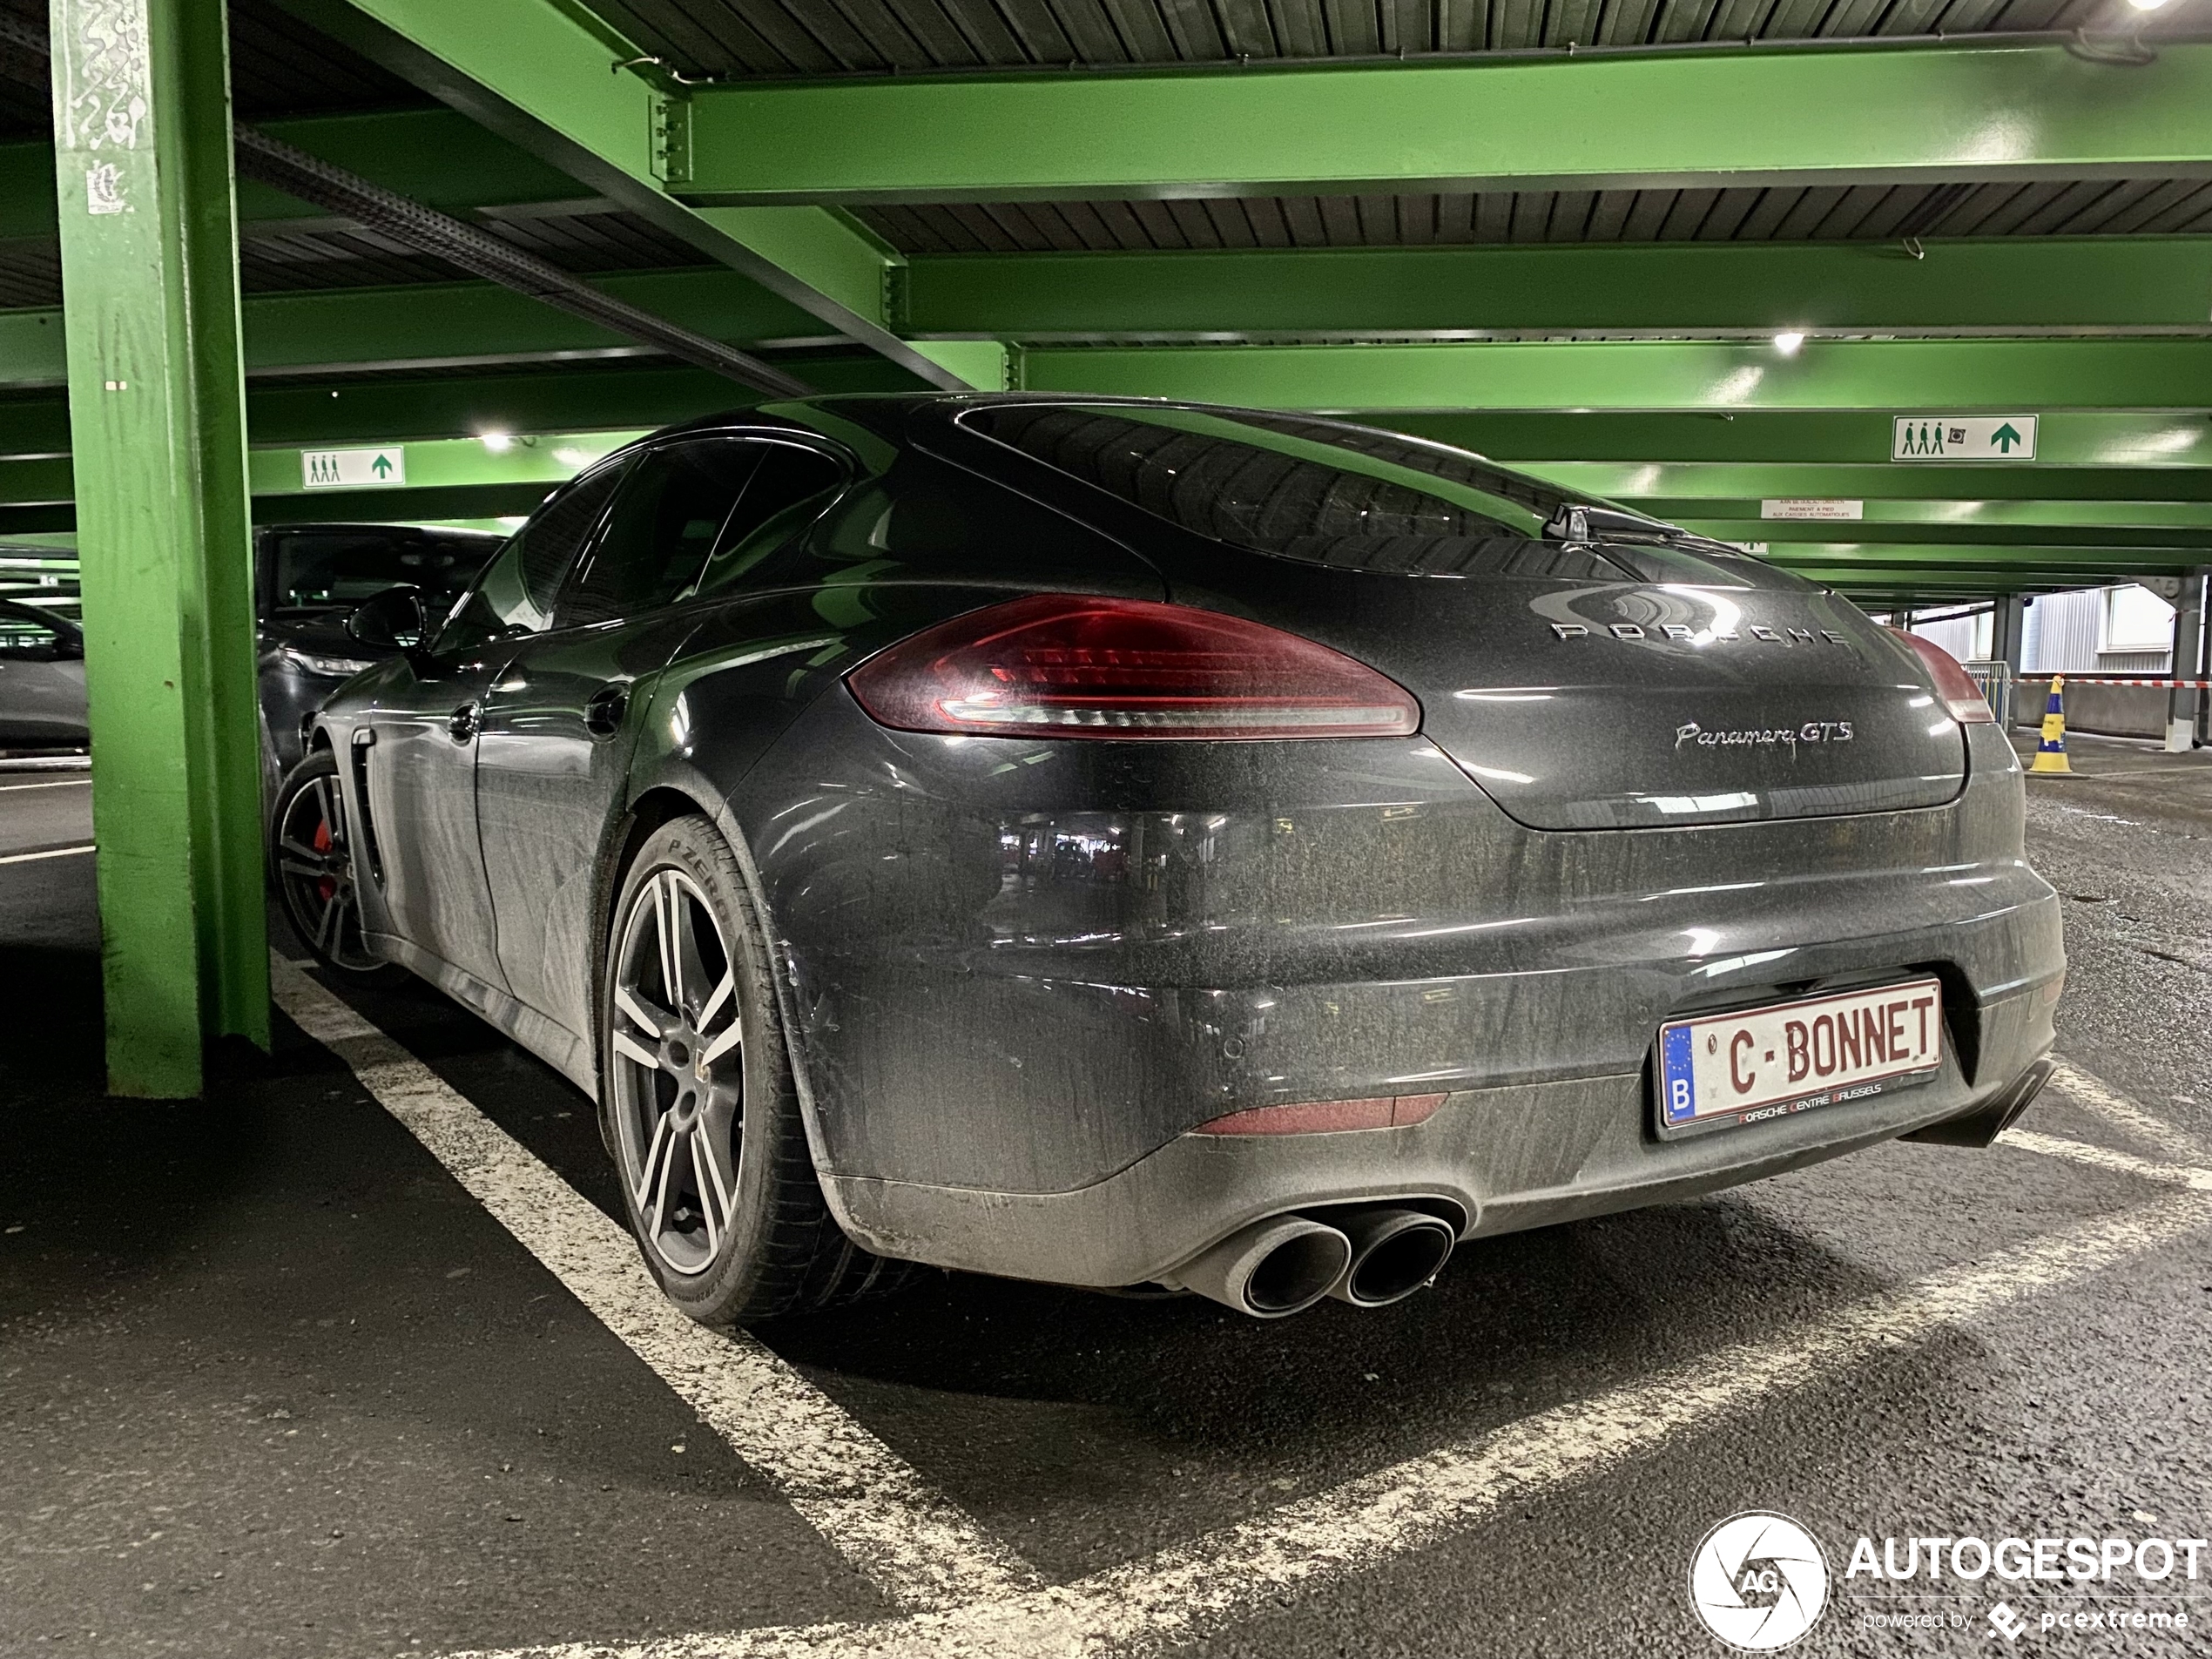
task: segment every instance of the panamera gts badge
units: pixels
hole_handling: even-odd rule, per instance
[[[1694,721],[1683,723],[1676,728],[1674,747],[1677,752],[1688,744],[1709,748],[1747,746],[1795,749],[1801,745],[1851,742],[1855,732],[1850,720],[1813,720],[1794,728],[1739,728],[1708,731]]]
[[[1747,637],[1753,641],[1789,645],[1809,644],[1820,641],[1841,647],[1849,644],[1845,636],[1832,630],[1813,631],[1795,627],[1779,631],[1757,624],[1743,630],[1695,630],[1681,624],[1643,625],[1622,622],[1595,628],[1583,624],[1554,622],[1550,624],[1556,639],[1563,641],[1605,636],[1622,640],[1663,640],[1684,643],[1739,643]]]

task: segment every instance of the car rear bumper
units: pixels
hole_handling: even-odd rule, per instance
[[[829,1197],[855,1238],[876,1252],[994,1275],[1104,1287],[1152,1281],[1244,1224],[1286,1211],[1384,1198],[1421,1201],[1457,1212],[1464,1238],[1494,1235],[1688,1197],[1797,1169],[1986,1109],[2009,1091],[2051,1047],[2056,980],[1984,1005],[1980,1082],[1969,1082],[1952,1050],[1938,1078],[1921,1087],[1681,1141],[1657,1140],[1644,1071],[1453,1092],[1426,1122],[1387,1129],[1283,1136],[1185,1134],[1109,1178],[1069,1192],[1019,1193],[855,1177],[826,1177]]]

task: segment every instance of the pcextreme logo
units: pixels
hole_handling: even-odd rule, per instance
[[[1775,1513],[1755,1511],[1731,1516],[1708,1532],[1693,1554],[1689,1577],[1689,1601],[1699,1619],[1716,1637],[1741,1651],[1768,1652],[1788,1648],[1806,1635],[1818,1621],[1829,1600],[1829,1571],[1818,1543],[1794,1520]]]

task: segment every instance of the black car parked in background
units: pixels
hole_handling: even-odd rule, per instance
[[[489,532],[395,525],[325,523],[264,527],[256,533],[256,597],[260,688],[265,724],[265,767],[273,781],[300,759],[300,725],[340,685],[391,653],[388,646],[364,644],[347,626],[354,609],[362,602],[398,584],[421,589],[434,606],[456,599],[504,539]]]
[[[258,673],[263,722],[263,772],[271,786],[300,758],[300,725],[339,685],[392,653],[393,646],[364,644],[347,624],[360,603],[399,585],[418,591],[441,613],[465,590],[504,538],[489,532],[389,524],[320,523],[264,527],[255,533]],[[0,601],[0,749],[84,749],[89,744],[83,639],[79,627],[48,603],[30,604],[30,592]],[[59,591],[75,604],[74,581]]]

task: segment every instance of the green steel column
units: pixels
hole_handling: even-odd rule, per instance
[[[56,152],[72,443],[93,733],[93,808],[103,946],[109,1088],[114,1094],[170,1098],[199,1093],[205,1040],[231,1033],[268,1042],[267,968],[260,853],[254,638],[225,6],[220,0],[51,0]]]

